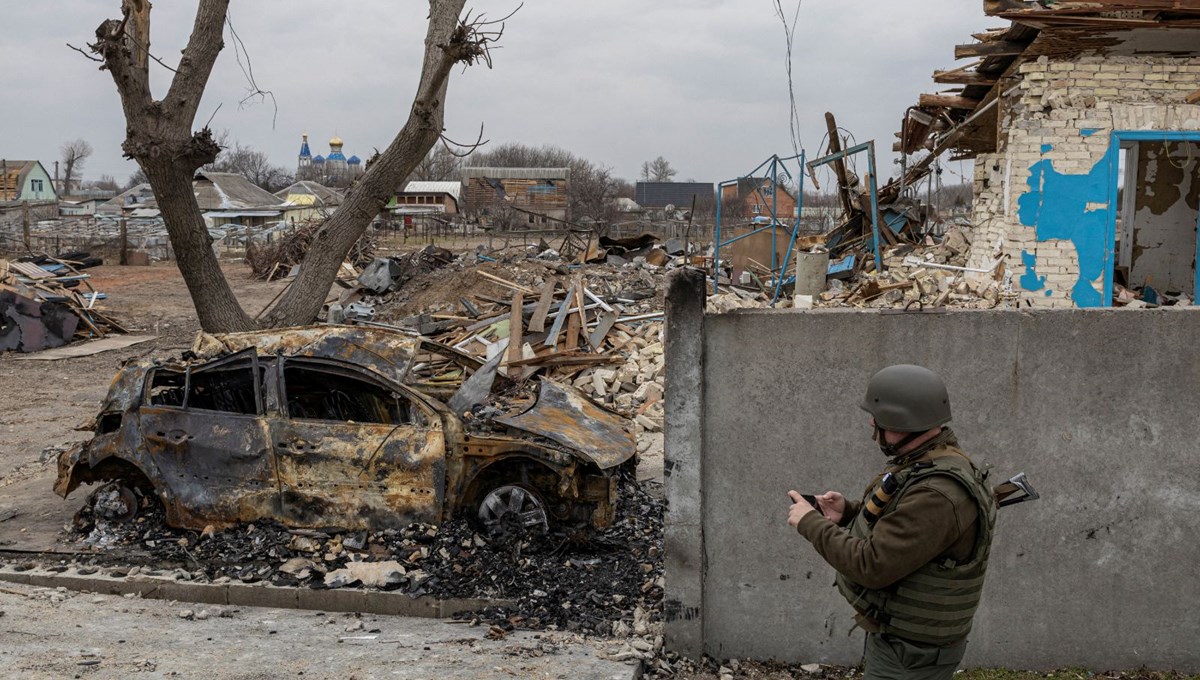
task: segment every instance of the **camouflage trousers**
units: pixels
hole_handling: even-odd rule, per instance
[[[867,633],[864,654],[864,680],[949,680],[954,674],[965,653],[967,640],[947,647],[940,647],[915,643],[890,635]]]

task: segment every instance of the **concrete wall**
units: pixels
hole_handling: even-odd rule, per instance
[[[1019,90],[1002,103],[1002,145],[999,153],[979,155],[976,160],[973,246],[969,267],[988,267],[997,254],[1006,254],[1013,289],[1022,294],[1022,304],[1037,307],[1091,307],[1103,305],[1104,258],[1108,231],[1109,199],[1110,132],[1118,130],[1200,131],[1200,107],[1184,103],[1200,77],[1200,57],[1147,56],[1112,53],[1068,59],[1041,58],[1021,64]]]
[[[1194,338],[1200,337],[1200,311],[1169,310],[1075,310],[889,315],[850,312],[748,311],[688,320],[669,314],[667,431],[667,638],[670,648],[689,654],[851,664],[860,660],[863,633],[852,628],[852,610],[833,588],[834,572],[786,523],[788,489],[819,493],[830,488],[856,496],[883,463],[858,402],[872,372],[891,363],[909,362],[927,365],[946,377],[956,418],[952,424],[968,454],[995,466],[995,480],[1026,470],[1044,499],[1001,510],[985,592],[965,664],[1037,669],[1076,665],[1099,669],[1150,667],[1200,671],[1200,581],[1195,575],[1200,546],[1200,474],[1196,474],[1196,448],[1200,438],[1200,370]]]

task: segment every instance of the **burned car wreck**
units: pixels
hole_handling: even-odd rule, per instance
[[[65,498],[82,484],[100,482],[118,508],[109,515],[131,517],[149,494],[161,501],[170,526],[199,529],[272,519],[292,528],[383,529],[419,522],[437,523],[461,511],[493,529],[506,523],[608,526],[613,522],[620,469],[633,464],[635,445],[624,418],[597,405],[572,387],[546,379],[520,383],[496,374],[498,360],[487,364],[447,346],[392,330],[357,326],[316,326],[297,329],[201,336],[181,359],[128,361],[117,374],[97,418],[87,427],[95,436],[60,455],[55,492]]]

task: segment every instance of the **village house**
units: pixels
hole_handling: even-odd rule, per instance
[[[386,206],[394,215],[413,215],[426,214],[455,215],[460,212],[459,202],[463,183],[455,181],[412,181],[406,183],[402,190],[397,192]]]
[[[39,161],[33,160],[18,160],[0,159],[0,204],[13,204],[23,202],[37,203],[58,201],[58,196],[51,178]]]
[[[290,225],[315,219],[322,219],[332,214],[344,199],[339,192],[314,181],[308,180],[301,180],[282,190],[275,193],[275,196],[283,201],[282,208],[284,215],[283,219]]]
[[[797,217],[797,199],[786,187],[778,186],[770,177],[741,177],[737,182],[722,186],[721,191],[722,211],[727,215],[734,215],[747,218],[775,215],[780,222],[790,222]]]
[[[1019,295],[1023,307],[1097,307],[1132,300],[1135,289],[1147,303],[1168,297],[1183,301],[1200,298],[1196,266],[1200,217],[1200,113],[1200,5],[1169,0],[1145,0],[1133,6],[1126,2],[1057,2],[1047,7],[1026,3],[987,3],[988,14],[1012,21],[1010,26],[983,33],[979,42],[956,46],[955,57],[977,59],[972,65],[933,74],[935,82],[958,86],[957,91],[927,94],[906,115],[898,146],[909,152],[923,147],[975,158],[974,234],[968,267],[989,272],[1005,266],[1005,285]]]
[[[464,203],[469,207],[469,213],[486,225],[513,228],[552,224],[555,220],[564,221],[569,220],[570,168],[464,168],[463,173],[462,190]]]

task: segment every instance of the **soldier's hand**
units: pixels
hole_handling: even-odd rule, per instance
[[[835,523],[840,524],[843,518],[845,510],[845,499],[842,493],[834,491],[828,491],[823,494],[815,496],[821,510],[825,517]]]
[[[787,493],[793,502],[789,510],[788,521],[789,525],[795,528],[804,516],[810,512],[814,512],[817,510],[811,505],[795,490],[792,490]]]

